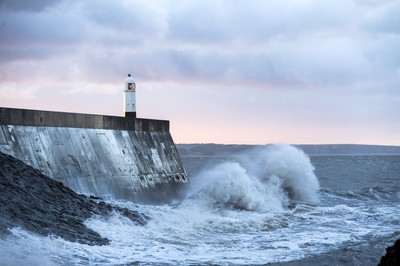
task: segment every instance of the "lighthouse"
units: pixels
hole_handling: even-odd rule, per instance
[[[128,74],[128,76],[125,80],[124,87],[124,109],[125,117],[131,117],[136,118],[136,87],[134,79],[131,76],[131,74]]]

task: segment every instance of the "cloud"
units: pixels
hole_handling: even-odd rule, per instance
[[[169,19],[171,32],[172,37],[182,41],[205,42],[230,42],[238,39],[249,42],[260,41],[265,41],[287,35],[301,35],[308,32],[316,32],[320,30],[337,30],[346,27],[347,23],[351,22],[355,5],[350,1],[292,1],[286,2],[276,1],[262,1],[204,1],[188,2],[182,1],[175,5],[171,10]]]
[[[396,1],[376,1],[374,4],[364,9],[364,14],[360,22],[361,26],[367,31],[372,33],[383,34],[399,34],[400,30],[397,26],[400,21],[400,4]]]
[[[162,111],[144,107],[146,112],[168,119],[164,114],[190,116],[181,109],[189,109],[196,119],[218,126],[219,122],[208,120],[211,115],[231,124],[225,128],[235,128],[236,120],[245,115],[248,129],[259,127],[258,121],[274,121],[275,125],[303,123],[309,125],[328,126],[329,121],[336,124],[366,123],[382,124],[387,120],[392,130],[394,118],[399,116],[400,56],[400,2],[390,0],[345,0],[233,1],[177,1],[173,0],[159,1],[129,0],[110,1],[102,0],[72,1],[17,1],[3,0],[0,5],[0,92],[2,104],[12,97],[11,90],[32,83],[36,85],[29,96],[45,104],[45,99],[71,99],[77,95],[82,95],[81,102],[91,101],[90,97],[96,95],[98,101],[102,95],[117,97],[126,74],[130,73],[151,97],[143,99],[148,106],[157,105]]]
[[[126,33],[135,40],[136,40],[144,36],[149,37],[161,35],[165,32],[167,25],[165,18],[166,15],[163,9],[151,2],[142,0],[136,1],[120,1],[117,3],[104,0],[98,1],[86,1],[81,4],[82,15],[88,18],[91,23],[95,23],[99,26],[109,28],[118,32]]]
[[[26,10],[38,10],[32,13],[21,12],[21,8],[10,8],[22,6],[21,2],[5,5],[11,12],[4,12],[6,24],[1,30],[5,41],[0,47],[3,60],[26,58],[37,60],[52,57],[61,59],[66,55],[79,57],[79,67],[92,78],[98,73],[113,73],[128,68],[147,79],[159,79],[200,80],[212,82],[242,82],[269,87],[273,85],[300,86],[330,86],[354,83],[361,77],[379,75],[374,69],[380,66],[392,68],[399,63],[399,53],[393,54],[399,36],[379,36],[372,40],[370,32],[382,34],[392,30],[396,16],[392,4],[371,2],[367,5],[354,1],[320,1],[305,0],[286,3],[279,1],[252,1],[248,2],[214,1],[185,1],[156,3],[149,1],[121,1],[113,3],[108,1],[60,2],[52,4],[46,1],[27,6]]]
[[[24,86],[20,86],[20,84],[2,84],[0,88],[0,98],[9,100],[26,99],[31,100],[36,98],[37,96],[38,89],[31,85],[27,84]]]
[[[61,12],[56,12],[47,15],[37,13],[25,14],[21,13],[10,15],[3,17],[4,20],[4,24],[1,29],[4,43],[14,45],[35,45],[39,44],[47,46],[58,44],[60,46],[81,40],[82,36],[86,32],[82,31],[82,26],[79,26],[79,22],[66,15]],[[53,22],[57,20],[57,24]]]
[[[45,10],[46,9],[58,4],[59,3],[64,1],[62,0],[37,0],[33,1],[27,0],[2,0],[0,3],[0,8],[2,8],[13,11],[35,12],[41,12]]]

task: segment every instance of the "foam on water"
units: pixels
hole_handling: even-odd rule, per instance
[[[57,237],[40,237],[17,228],[11,229],[11,235],[0,239],[0,265],[94,265],[153,264],[186,265],[190,264],[253,265],[294,260],[338,249],[346,243],[352,244],[391,234],[400,228],[398,221],[398,210],[400,206],[396,195],[394,203],[387,201],[382,205],[382,189],[360,190],[357,195],[380,193],[381,196],[356,197],[325,188],[318,192],[319,185],[309,158],[297,149],[287,145],[275,145],[245,154],[242,158],[226,162],[205,170],[192,179],[192,185],[187,198],[178,204],[158,206],[152,205],[138,205],[125,201],[107,201],[111,204],[141,212],[150,218],[145,226],[138,225],[116,212],[109,217],[93,217],[86,221],[86,225],[111,241],[110,245],[102,246],[90,246],[66,241]],[[288,203],[293,200],[297,201],[294,208],[289,208]]]
[[[319,182],[314,173],[314,169],[308,157],[301,151],[290,145],[281,144],[268,146],[242,155],[240,162],[226,162],[204,171],[192,178],[192,188],[188,195],[192,196],[197,193],[201,192],[211,198],[215,204],[222,204],[226,206],[231,207],[248,210],[266,211],[271,210],[282,210],[288,205],[290,196],[293,200],[317,203],[318,199]]]
[[[388,207],[371,210],[369,206],[349,206],[341,204],[333,206],[314,206],[300,203],[296,208],[277,211],[262,212],[258,211],[241,211],[236,209],[214,208],[195,198],[191,198],[176,206],[134,205],[128,202],[109,202],[120,206],[140,211],[151,217],[146,226],[137,225],[127,218],[116,213],[106,219],[102,217],[93,217],[87,221],[86,225],[111,241],[110,245],[102,246],[90,246],[66,241],[57,237],[40,237],[17,228],[12,229],[12,235],[0,240],[0,251],[1,265],[72,265],[120,265],[138,262],[157,265],[161,262],[172,265],[179,265],[192,263],[203,264],[207,263],[252,265],[299,259],[305,256],[318,254],[337,247],[342,243],[349,241],[356,242],[367,236],[372,237],[392,233],[399,225],[390,224],[399,206]],[[385,220],[377,219],[383,215]]]
[[[68,246],[72,246],[76,244],[57,238],[51,237],[40,237],[32,233],[23,230],[19,228],[10,229],[12,235],[6,237],[0,240],[0,266],[12,266],[16,265],[25,266],[34,266],[38,265],[51,266],[62,265],[58,259],[54,260],[54,257],[62,257],[65,253],[63,255],[63,249]]]

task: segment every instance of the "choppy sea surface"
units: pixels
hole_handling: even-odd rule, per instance
[[[12,229],[12,234],[0,240],[0,265],[262,265],[275,263],[282,265],[376,265],[388,246],[400,237],[400,156],[394,155],[315,156],[309,157],[299,150],[289,145],[275,145],[230,157],[181,157],[190,179],[190,186],[185,190],[183,199],[167,205],[140,205],[129,202],[109,200],[109,203],[139,211],[151,217],[146,226],[137,225],[127,218],[116,214],[109,218],[95,217],[88,220],[86,225],[112,241],[108,246],[92,246],[69,242],[55,236],[41,237],[18,228]]]

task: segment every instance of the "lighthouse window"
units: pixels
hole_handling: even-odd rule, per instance
[[[133,83],[128,83],[128,90],[133,90],[134,88]]]

